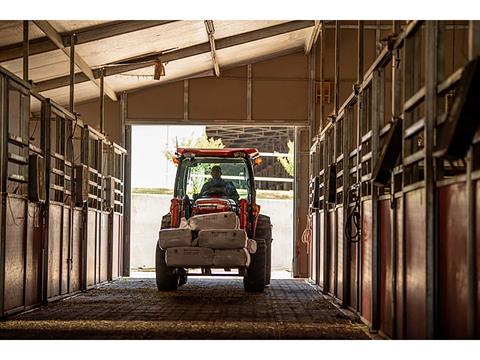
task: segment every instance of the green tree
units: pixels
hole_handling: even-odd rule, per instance
[[[207,149],[221,149],[226,148],[221,138],[216,139],[212,138],[208,138],[205,133],[202,137],[198,138],[193,138],[181,139],[183,140],[181,144],[178,144],[178,147],[188,148]],[[164,154],[170,162],[175,156],[175,151],[165,150]]]
[[[284,157],[278,157],[277,159],[281,164],[284,168],[287,173],[291,176],[294,176],[294,142],[290,140],[289,140],[287,144],[289,151],[288,150],[288,155]]]

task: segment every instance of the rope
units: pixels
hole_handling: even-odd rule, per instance
[[[359,195],[355,193],[356,189],[354,188],[349,191],[355,203],[355,204],[352,210],[348,215],[345,224],[344,232],[346,237],[350,242],[355,243],[360,242],[361,238],[361,233],[360,204],[360,200]],[[351,233],[353,229],[353,234]]]
[[[301,239],[302,243],[306,245],[307,247],[307,254],[311,253],[310,252],[310,248],[312,240],[312,217],[311,215],[307,215],[307,222],[305,230],[303,231]]]

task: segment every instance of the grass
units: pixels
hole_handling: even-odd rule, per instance
[[[267,199],[288,200],[293,199],[293,191],[268,190],[263,190],[259,189],[257,192],[257,199]],[[164,188],[133,188],[132,191],[133,194],[141,194],[162,195],[173,195],[173,190]]]
[[[146,194],[165,195],[173,195],[173,189],[159,188],[132,188],[132,193],[137,194]]]

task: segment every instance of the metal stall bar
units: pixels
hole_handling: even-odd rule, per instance
[[[339,39],[340,25],[339,20],[335,21],[335,41],[334,45],[335,51],[335,74],[334,81],[335,85],[334,96],[334,114],[338,116],[339,104],[339,99],[340,83],[339,85],[340,77],[339,78],[340,70],[340,65],[339,56],[340,58],[339,49]]]
[[[371,231],[372,243],[372,305],[372,316],[371,331],[378,331],[380,326],[380,303],[379,299],[380,295],[380,252],[379,229],[378,200],[378,190],[371,180],[370,187],[371,185],[372,227]],[[383,69],[378,69],[373,72],[372,89],[372,124],[371,147],[371,155],[373,159],[377,159],[379,154],[379,137],[381,118],[383,114],[384,87],[383,82]]]
[[[358,21],[357,47],[358,45],[357,54],[358,65],[357,72],[357,82],[355,91],[358,92],[356,124],[357,129],[356,146],[356,175],[357,191],[356,195],[360,200],[362,196],[361,175],[362,177],[361,166],[361,145],[362,127],[364,114],[363,110],[364,104],[364,96],[363,91],[360,91],[363,79],[364,63],[364,38],[365,34],[364,29],[364,21]],[[358,315],[361,311],[361,256],[362,252],[361,231],[361,226],[360,224],[359,234],[359,238],[356,243],[357,248],[356,255],[356,304],[355,308]],[[362,217],[362,207],[360,204],[359,212],[360,220]]]
[[[7,107],[6,105],[7,101],[6,92],[6,80],[4,74],[0,72],[0,192],[2,200],[2,204],[0,206],[0,317],[4,317],[4,310],[5,306],[4,302],[5,292],[5,240],[6,234],[5,213],[5,209],[3,205],[3,198],[6,191],[7,165],[7,159],[6,157],[8,146],[7,134],[8,130],[8,124],[6,111]]]
[[[100,70],[100,75],[101,73],[100,80],[100,127],[100,131],[103,135],[105,132],[105,83],[104,79],[105,69],[102,67]]]
[[[427,300],[426,309],[427,323],[426,336],[431,339],[435,337],[436,333],[437,315],[438,314],[436,301],[437,297],[437,285],[436,285],[438,269],[437,268],[437,235],[436,231],[438,228],[436,206],[437,205],[436,196],[433,156],[434,142],[434,135],[436,119],[436,107],[437,99],[436,95],[437,83],[437,71],[438,21],[427,21],[426,26],[426,46],[425,50],[426,62],[426,117],[425,140],[425,165],[426,211],[426,244],[427,248],[426,253],[426,271],[427,285],[426,294]]]
[[[403,180],[402,193],[402,227],[413,229],[407,233],[403,231],[402,251],[403,271],[403,296],[404,308],[402,321],[406,338],[423,338],[427,336],[427,332],[426,299],[423,293],[426,289],[427,284],[422,281],[413,282],[407,275],[409,271],[415,271],[415,266],[419,270],[424,266],[426,271],[426,263],[421,263],[427,261],[425,244],[427,240],[424,235],[426,230],[425,223],[427,219],[423,219],[427,212],[418,211],[419,200],[424,196],[424,181],[425,171],[420,166],[420,162],[424,161],[424,138],[422,134],[422,127],[417,128],[414,132],[408,133],[409,127],[419,119],[421,102],[407,110],[404,105],[417,94],[422,91],[420,74],[421,66],[425,61],[425,52],[419,59],[417,55],[420,53],[421,45],[422,27],[423,21],[408,24],[406,31],[401,35],[402,44],[397,40],[399,47],[403,44],[404,52],[403,77],[404,92],[403,107],[403,128],[402,163],[403,169],[402,176]],[[406,321],[413,316],[417,317],[416,323]],[[411,251],[413,245],[417,245],[415,253]],[[415,235],[420,235],[419,239],[414,239]],[[419,273],[418,276],[424,276],[426,273]],[[416,134],[416,138],[411,137]]]
[[[391,210],[390,214],[391,230],[391,245],[392,277],[391,281],[392,291],[392,311],[391,315],[392,319],[392,337],[397,339],[397,245],[397,212],[396,189],[396,177],[395,172],[392,172],[391,177],[390,194],[391,192]],[[391,86],[391,94],[392,120],[396,120],[400,116],[401,108],[401,99],[400,95],[401,91],[400,50],[396,49],[392,53]],[[396,38],[400,32],[400,22],[394,20],[392,24],[393,32],[393,37]]]
[[[124,214],[123,221],[124,219],[123,253],[123,271],[122,276],[130,276],[130,238],[131,204],[131,165],[132,143],[132,126],[127,124],[125,131],[125,145],[127,152],[125,156],[125,174],[124,185],[125,183],[124,192],[125,201],[124,204]]]
[[[480,226],[475,220],[475,214],[476,199],[478,198],[472,176],[474,156],[473,148],[471,146],[466,159],[466,166],[467,208],[467,222],[468,226],[467,241],[467,282],[468,280],[467,301],[468,312],[467,327],[468,338],[474,338],[480,334],[480,326],[477,322],[479,310],[476,305],[476,297],[480,297],[480,290],[477,284],[478,281],[476,273],[477,267],[480,266],[476,254],[477,242],[475,231],[475,226]],[[468,57],[470,61],[480,56],[480,21],[472,21],[469,22],[468,37]]]
[[[343,249],[343,257],[342,278],[343,276],[342,291],[343,295],[342,302],[342,307],[347,307],[350,303],[350,258],[351,254],[349,241],[345,235],[346,220],[348,215],[349,205],[349,192],[350,186],[349,182],[350,176],[350,154],[349,150],[350,138],[350,129],[353,124],[353,118],[351,110],[351,107],[347,107],[344,115],[343,124],[342,146],[343,160],[343,176],[342,180],[343,196],[342,202],[343,210],[343,226],[338,230],[342,233]]]
[[[75,75],[75,51],[76,35],[72,33],[70,41],[70,56],[69,60],[70,66],[70,71],[69,76],[70,74],[69,95],[69,108],[70,112],[74,112],[74,97]]]
[[[30,21],[27,20],[23,21],[23,80],[28,82],[29,80],[29,55],[30,51],[29,46],[30,45],[29,40],[29,22]]]

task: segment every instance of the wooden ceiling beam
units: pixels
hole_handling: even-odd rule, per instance
[[[134,58],[119,60],[114,63],[105,65],[105,75],[106,77],[153,66],[156,61],[169,62],[211,52],[210,42],[207,42],[172,51],[145,55]],[[302,20],[298,21],[291,21],[276,25],[215,40],[215,46],[217,50],[240,45],[250,42],[275,36],[290,32],[299,30],[314,26],[314,22],[309,20]],[[37,83],[38,91],[45,91],[66,86],[69,84],[69,76],[62,76]],[[75,83],[81,83],[89,80],[79,72],[75,77]],[[273,56],[280,56],[283,54],[288,54],[298,51],[298,48],[290,49],[273,54]],[[100,78],[101,74],[101,69],[94,69],[93,72],[96,79]],[[224,68],[227,69],[248,63],[243,61],[242,63],[234,64]],[[272,56],[263,56],[257,60],[260,61],[270,58]]]
[[[315,43],[316,42],[321,29],[321,22],[318,20],[314,20],[315,24],[311,31],[310,35],[308,36],[307,37],[305,45],[305,55],[309,55],[312,48]]]
[[[76,45],[83,44],[107,38],[163,25],[174,22],[179,20],[160,20],[158,21],[133,20],[129,21],[115,21],[79,29],[72,31],[60,34],[62,43],[64,47],[69,47],[72,33],[76,35]],[[30,55],[36,55],[52,51],[59,49],[48,37],[41,37],[30,41]],[[0,47],[0,62],[5,62],[23,57],[23,43],[21,42]]]
[[[35,25],[41,30],[45,33],[45,34],[59,49],[63,51],[68,58],[70,58],[70,48],[63,45],[62,37],[53,27],[48,21],[40,20],[34,20]],[[87,77],[91,81],[100,88],[101,86],[100,81],[96,79],[89,65],[75,52],[74,55],[74,60],[75,64]],[[103,84],[103,88],[106,95],[110,97],[113,101],[117,101],[118,99],[116,94],[107,84]]]

